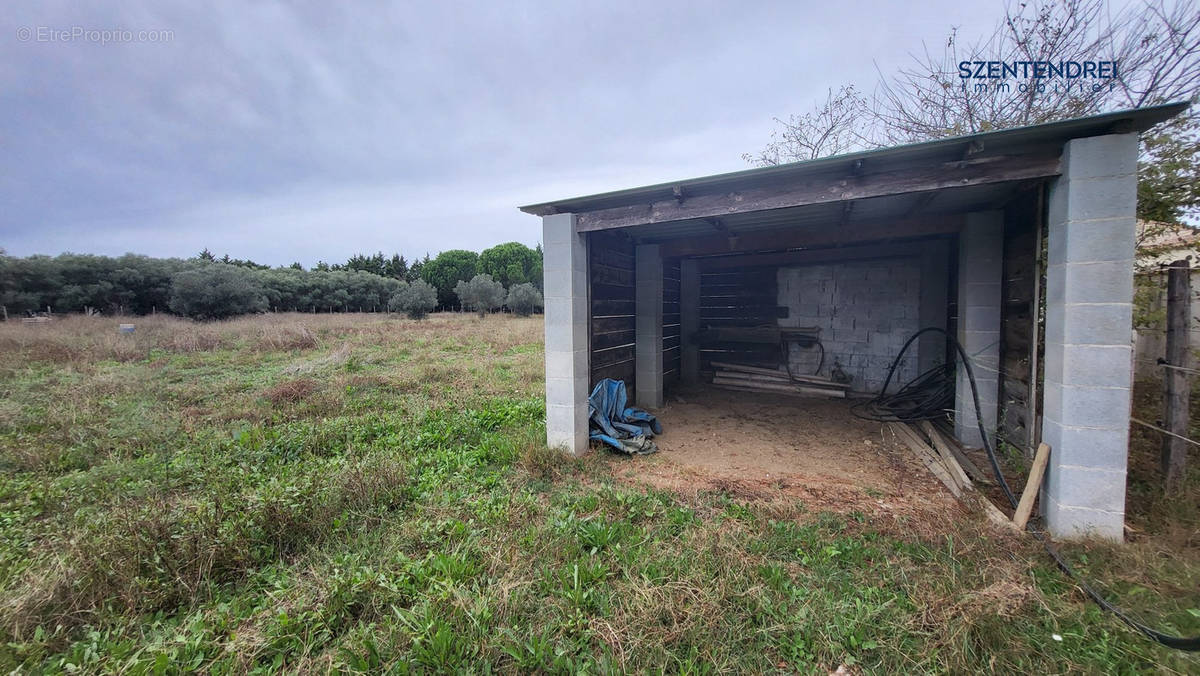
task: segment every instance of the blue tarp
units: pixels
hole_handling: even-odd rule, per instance
[[[605,378],[597,384],[589,397],[589,437],[607,444],[622,452],[632,454],[647,454],[656,452],[657,448],[651,438],[663,431],[661,425],[654,416],[643,410],[627,406],[627,394],[624,382]]]

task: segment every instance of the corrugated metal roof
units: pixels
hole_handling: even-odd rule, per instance
[[[873,170],[900,168],[909,163],[960,159],[967,144],[983,147],[976,157],[1041,149],[1062,144],[1071,139],[1117,132],[1142,132],[1176,115],[1190,106],[1186,101],[1157,106],[1127,110],[1010,129],[980,133],[829,157],[800,162],[668,182],[587,196],[557,200],[520,207],[521,211],[537,215],[568,212],[578,213],[670,199],[677,187],[689,194],[731,192],[843,171],[857,162],[869,162]]]

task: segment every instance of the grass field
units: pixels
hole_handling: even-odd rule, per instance
[[[543,446],[541,322],[539,318],[435,316],[423,323],[376,315],[273,315],[202,325],[164,317],[140,318],[134,335],[118,335],[112,319],[73,317],[43,325],[0,324],[0,666],[6,670],[146,673],[304,671],[524,671],[821,672],[843,666],[852,672],[1200,672],[1198,659],[1157,647],[1089,604],[1028,540],[993,531],[983,523],[898,523],[867,512],[826,513],[800,503],[748,502],[719,491],[681,495],[646,489],[621,478],[632,461],[596,451],[577,461],[561,458]],[[1149,460],[1135,458],[1130,521],[1137,537],[1127,546],[1075,545],[1066,549],[1079,568],[1148,622],[1179,633],[1200,634],[1200,543],[1195,464],[1186,496],[1167,500],[1155,495]],[[1139,437],[1139,454],[1153,453],[1157,440]]]

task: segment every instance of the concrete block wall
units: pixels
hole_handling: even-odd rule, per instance
[[[543,216],[545,363],[547,445],[578,455],[587,450],[588,342],[589,312],[587,307],[588,289],[587,244],[586,235],[575,233],[575,217],[572,213]]]
[[[1042,439],[1052,447],[1041,499],[1042,510],[1049,532],[1058,537],[1089,535],[1119,541],[1123,538],[1124,504],[1131,400],[1133,263],[1135,236],[1137,134],[1116,134],[1068,141],[1063,151],[1063,173],[1051,186],[1048,207],[1045,346]]]
[[[994,437],[998,416],[1004,236],[1003,211],[969,213],[959,241],[958,304],[957,339],[971,360],[982,415],[976,416],[973,396],[966,369],[956,368],[955,435],[965,445],[978,448],[983,445],[978,422],[981,417],[990,439]]]
[[[819,374],[828,378],[836,361],[852,378],[851,385],[855,391],[876,392],[882,387],[888,369],[907,339],[919,329],[921,262],[916,256],[829,264],[783,267],[778,270],[778,303],[789,308],[788,318],[779,319],[779,325],[786,327],[815,326],[820,328],[826,355]],[[817,348],[807,349],[792,343],[787,357],[795,374],[813,374],[820,354]],[[907,382],[917,375],[917,349],[910,350],[893,378],[893,384]]]
[[[947,330],[949,287],[949,242],[943,239],[925,242],[920,257],[920,319],[919,324],[921,329],[932,327]],[[918,338],[919,372],[925,372],[945,362],[947,351],[947,342],[942,334],[930,331]]]

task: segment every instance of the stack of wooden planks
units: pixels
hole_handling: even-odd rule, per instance
[[[991,479],[967,457],[955,439],[927,421],[922,421],[914,425],[902,422],[887,423],[894,436],[907,446],[921,463],[925,465],[935,477],[939,479],[956,498],[966,499],[966,494],[974,491],[974,483],[991,483]],[[1006,528],[1015,528],[1012,521],[982,494],[975,494],[976,498],[989,520]]]
[[[791,376],[783,370],[717,361],[713,361],[713,384],[722,388],[740,391],[751,391],[810,397],[846,398],[849,385],[816,376]]]

